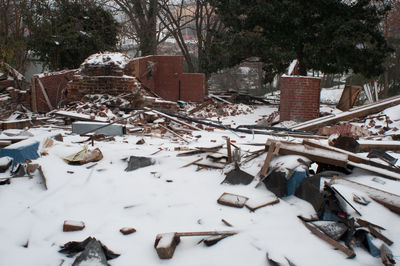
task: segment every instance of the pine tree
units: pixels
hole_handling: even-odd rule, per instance
[[[387,6],[374,4],[367,0],[351,1],[351,4],[341,0],[271,0],[267,1],[255,0],[211,0],[213,5],[217,7],[217,12],[227,29],[219,38],[212,48],[213,56],[209,57],[208,67],[216,69],[235,64],[248,57],[259,57],[265,65],[265,69],[271,73],[278,73],[283,71],[293,59],[299,59],[299,70],[301,75],[306,75],[308,70],[312,69],[326,73],[341,73],[351,69],[356,73],[360,73],[367,77],[379,75],[383,70],[383,61],[391,50],[388,46],[379,28],[382,17],[387,10]]]
[[[36,13],[37,21],[29,21],[30,28],[29,46],[33,51],[36,56],[52,70],[58,70],[66,68],[76,68],[90,55],[97,52],[108,50],[114,50],[116,45],[119,26],[110,12],[97,5],[92,1],[76,1],[60,0],[52,3],[52,6],[37,6]]]

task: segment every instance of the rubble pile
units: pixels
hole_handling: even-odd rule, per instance
[[[197,104],[167,101],[156,95],[128,74],[135,70],[129,57],[109,53],[88,57],[66,88],[67,95],[82,94],[62,107],[53,106],[50,98],[44,99],[46,105],[52,110],[40,116],[21,106],[21,111],[10,114],[1,122],[0,147],[0,193],[4,202],[0,209],[4,217],[0,222],[0,234],[5,234],[0,243],[0,258],[4,264],[27,265],[27,260],[34,265],[81,265],[85,263],[126,265],[136,259],[146,265],[159,265],[161,260],[173,260],[178,265],[265,265],[387,265],[394,265],[398,260],[400,235],[398,227],[400,208],[400,145],[397,133],[400,123],[400,96],[356,108],[351,108],[287,127],[278,123],[279,112],[275,106],[233,104],[221,95],[212,95],[205,102]],[[25,256],[15,256],[22,249],[29,249]],[[47,256],[34,256],[32,251],[39,251]],[[120,86],[114,82],[116,78],[125,84]]]
[[[188,110],[189,113],[194,115],[199,118],[203,118],[222,117],[242,115],[250,114],[254,112],[254,106],[247,105],[241,104],[231,104],[221,103],[217,101],[209,100],[202,104],[197,106],[192,109]],[[201,107],[198,111],[197,107]]]

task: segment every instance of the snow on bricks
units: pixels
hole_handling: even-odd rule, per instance
[[[132,227],[124,227],[120,229],[120,232],[124,235],[128,235],[136,232],[136,229]]]
[[[83,230],[85,227],[85,223],[81,221],[67,220],[65,220],[63,226],[63,230],[64,232],[79,231]]]

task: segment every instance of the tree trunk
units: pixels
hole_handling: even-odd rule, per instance
[[[307,69],[305,65],[301,59],[298,59],[299,63],[298,62],[298,67],[299,75],[303,76],[307,76]]]
[[[386,65],[384,75],[384,98],[388,98],[389,94],[389,75],[388,71],[387,62]]]

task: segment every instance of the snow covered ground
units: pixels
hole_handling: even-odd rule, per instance
[[[64,142],[55,141],[54,145],[46,150],[48,154],[34,161],[42,166],[47,182],[48,190],[44,189],[38,176],[31,179],[25,177],[12,179],[12,184],[0,186],[0,265],[10,266],[33,265],[71,265],[74,260],[58,252],[60,246],[70,241],[81,241],[90,236],[95,237],[121,256],[108,262],[112,265],[143,265],[204,266],[218,265],[245,266],[267,266],[266,253],[273,259],[284,262],[286,257],[297,266],[346,265],[363,265],[370,266],[381,265],[380,259],[373,257],[360,247],[355,249],[357,256],[351,260],[309,232],[296,216],[310,217],[316,213],[310,204],[293,196],[281,199],[280,203],[251,212],[246,208],[240,209],[217,204],[217,200],[224,191],[249,197],[249,203],[264,203],[277,198],[263,186],[255,187],[257,180],[246,186],[221,184],[228,170],[197,170],[197,166],[181,167],[201,157],[206,161],[205,155],[196,155],[188,157],[178,157],[174,147],[209,147],[226,143],[225,137],[230,137],[242,150],[242,154],[263,148],[247,144],[265,143],[270,136],[235,133],[224,130],[193,132],[198,138],[187,144],[170,136],[141,136],[125,135],[110,142],[96,141],[94,147],[102,151],[104,158],[94,167],[87,169],[87,165],[77,166],[68,165],[62,158],[82,150],[83,144],[75,143],[85,139],[68,131],[40,128],[28,130],[38,138],[45,135],[63,133]],[[210,247],[198,243],[203,237],[182,237],[172,259],[160,260],[153,245],[156,235],[161,233],[211,230],[234,230],[239,233],[229,237]],[[386,228],[385,235],[395,242],[391,247],[397,261],[400,254],[400,217],[372,201],[368,206],[357,206],[363,218]],[[400,182],[393,181],[359,170],[352,179],[400,195]],[[223,118],[224,123],[253,124],[264,115],[272,113],[276,107],[257,107],[252,114]],[[157,162],[153,165],[126,173],[127,162],[122,159],[132,155],[151,157]],[[84,230],[76,232],[62,232],[64,220],[84,221],[86,226]],[[244,165],[241,169],[255,176],[259,172],[266,154]],[[123,235],[118,231],[124,227],[134,227],[138,231],[130,235]],[[135,143],[143,137],[146,143],[140,146]],[[233,227],[226,226],[221,219],[228,221]],[[3,173],[0,178],[8,177],[10,173]],[[377,184],[374,178],[384,181]],[[359,217],[350,210],[351,215]]]

